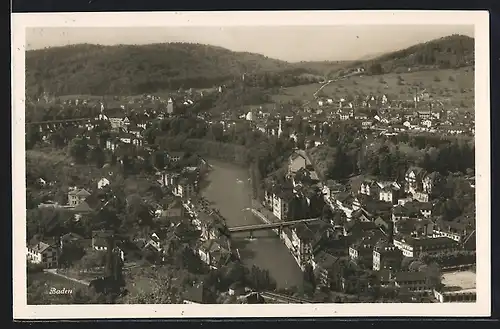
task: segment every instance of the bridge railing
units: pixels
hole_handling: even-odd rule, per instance
[[[307,219],[304,219],[292,221],[285,221],[270,223],[255,224],[251,225],[237,226],[229,228],[229,230],[245,230],[271,228],[275,228],[283,226],[291,226],[293,225],[302,223],[316,221],[321,219],[319,218],[311,218]]]

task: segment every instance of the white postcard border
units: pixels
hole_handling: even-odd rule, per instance
[[[41,13],[12,15],[12,73],[13,107],[12,111],[13,225],[13,319],[74,319],[97,318],[211,318],[246,317],[349,317],[418,316],[422,317],[445,316],[489,316],[491,295],[490,268],[490,153],[489,16],[487,11],[350,11],[336,12],[320,11],[270,12],[195,12],[111,13]],[[328,304],[278,305],[271,304],[255,305],[65,305],[32,306],[26,304],[25,231],[26,226],[24,121],[25,77],[25,28],[30,27],[88,27],[179,26],[293,26],[349,25],[475,25],[475,96],[476,118],[476,191],[477,225],[477,251],[480,256],[477,260],[477,303],[407,304]]]

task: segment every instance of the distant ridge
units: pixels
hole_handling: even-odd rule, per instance
[[[167,43],[143,45],[125,45],[107,46],[88,44],[82,44],[33,50],[26,51],[26,94],[37,95],[44,91],[57,95],[81,94],[98,95],[130,95],[182,88],[204,88],[216,86],[241,77],[245,74],[259,74],[267,72],[281,72],[298,76],[304,74],[325,75],[352,67],[364,66],[368,73],[376,74],[412,70],[450,68],[474,65],[474,39],[463,35],[451,35],[385,54],[367,56],[375,58],[350,62],[346,61],[301,62],[292,63],[249,52],[235,52],[222,47],[192,43]]]
[[[440,69],[457,68],[467,66],[472,66],[474,63],[474,38],[462,35],[453,35],[432,40],[399,50],[380,55],[368,60],[362,61],[357,61],[354,65],[364,64],[364,66],[376,66],[381,68],[379,73],[387,73],[400,70],[404,71],[409,69],[413,70],[430,69]]]
[[[58,94],[134,94],[189,86],[196,88],[210,87],[246,73],[273,71],[291,71],[299,69],[284,61],[269,58],[263,55],[244,52],[236,52],[220,47],[190,43],[165,43],[161,44],[104,46],[89,44],[81,44],[26,51],[26,82],[27,92],[36,93],[39,88]]]

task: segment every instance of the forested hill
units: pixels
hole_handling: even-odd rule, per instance
[[[462,35],[452,35],[445,37],[432,40],[424,43],[420,43],[404,49],[384,54],[368,61],[355,63],[354,66],[358,65],[362,65],[369,69],[368,71],[375,74],[380,74],[394,72],[403,72],[409,69],[413,71],[435,69],[444,69],[455,68],[474,65],[474,38]]]
[[[28,95],[35,95],[43,91],[55,94],[92,94],[96,95],[109,94],[138,94],[166,89],[211,87],[237,77],[241,77],[244,73],[253,74],[260,72],[292,72],[297,75],[309,71],[288,63],[258,54],[231,51],[222,47],[185,43],[167,43],[163,44],[104,46],[85,44],[26,51],[26,87]]]

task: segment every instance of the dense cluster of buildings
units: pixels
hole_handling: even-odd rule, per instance
[[[332,219],[330,223],[323,222],[305,223],[282,229],[279,233],[300,267],[304,270],[308,265],[313,268],[324,285],[331,286],[348,278],[336,278],[340,270],[335,268],[342,258],[347,258],[353,263],[365,269],[376,271],[381,281],[416,292],[431,292],[432,288],[426,279],[425,272],[409,272],[401,267],[404,258],[418,259],[423,252],[428,255],[475,248],[475,225],[464,225],[460,228],[444,224],[432,215],[433,205],[432,191],[438,173],[428,173],[420,167],[409,167],[402,182],[385,181],[374,178],[368,178],[362,181],[357,190],[347,191],[345,187],[337,182],[330,181],[323,183],[319,181],[306,152],[298,150],[289,158],[288,175],[289,184],[274,186],[266,192],[264,204],[277,221],[286,221],[289,207],[293,199],[302,199],[305,205],[311,205],[311,197],[302,191],[321,189],[324,204],[334,213],[342,215]],[[296,176],[310,178],[305,180]]]
[[[318,221],[286,227],[276,230],[302,270],[312,267],[321,285],[329,287],[337,286],[347,291],[353,279],[338,269],[343,258],[362,268],[376,272],[381,285],[392,286],[415,292],[433,292],[438,301],[474,299],[473,289],[469,289],[466,297],[433,291],[427,280],[424,272],[403,270],[401,265],[404,258],[418,258],[422,253],[431,254],[475,247],[475,226],[439,222],[433,215],[433,189],[439,174],[416,167],[409,167],[402,181],[386,181],[374,177],[363,179],[357,188],[348,189],[342,184],[333,181],[321,182],[305,150],[296,150],[289,159],[286,182],[271,184],[265,188],[262,212],[273,222],[323,216],[325,206],[335,215],[330,221]],[[199,199],[200,179],[209,166],[201,157],[189,158],[183,152],[165,152],[165,162],[180,164],[169,168],[157,168],[156,183],[173,194],[177,201],[167,205],[154,205],[153,214],[159,228],[134,242],[137,250],[148,250],[164,260],[176,248],[191,248],[207,266],[215,269],[225,265],[235,256],[228,233],[224,234],[225,222],[219,213]],[[286,125],[297,115],[308,121],[311,129],[333,124],[338,121],[352,120],[360,123],[362,127],[390,135],[406,131],[419,131],[448,134],[474,134],[474,116],[454,111],[435,110],[431,105],[427,110],[397,108],[385,95],[371,96],[347,103],[344,99],[318,99],[316,109],[304,109],[302,113],[279,113],[279,119],[264,110],[248,112],[238,119],[224,118],[220,121],[226,129],[239,120],[249,121],[254,128],[270,135],[282,135]],[[91,148],[100,145],[120,158],[121,150],[128,148],[144,151],[143,157],[151,156],[152,150],[146,146],[144,132],[155,120],[174,113],[174,102],[170,99],[165,102],[165,110],[124,111],[122,107],[107,109],[102,105],[96,121],[82,123],[77,127],[88,140]],[[68,191],[68,204],[60,206],[74,213],[76,219],[106,206],[106,202],[98,192],[110,187],[112,177],[103,177],[93,186],[75,188]],[[57,267],[62,242],[71,237],[63,236],[57,243],[37,242],[29,245],[27,249],[28,260],[50,268]],[[91,237],[79,237],[73,233],[71,239],[89,241],[88,247],[97,250],[107,250],[106,237],[95,231]],[[190,225],[201,233],[196,244],[187,243],[181,232]],[[111,130],[104,139],[92,130],[98,122],[108,122]],[[45,137],[58,128],[50,124],[46,127],[39,126]],[[127,259],[128,247],[124,244],[117,247],[122,259]],[[193,100],[185,99],[186,106],[193,105]],[[315,145],[321,144],[321,139],[315,139]],[[296,133],[292,132],[291,137],[297,139]]]

